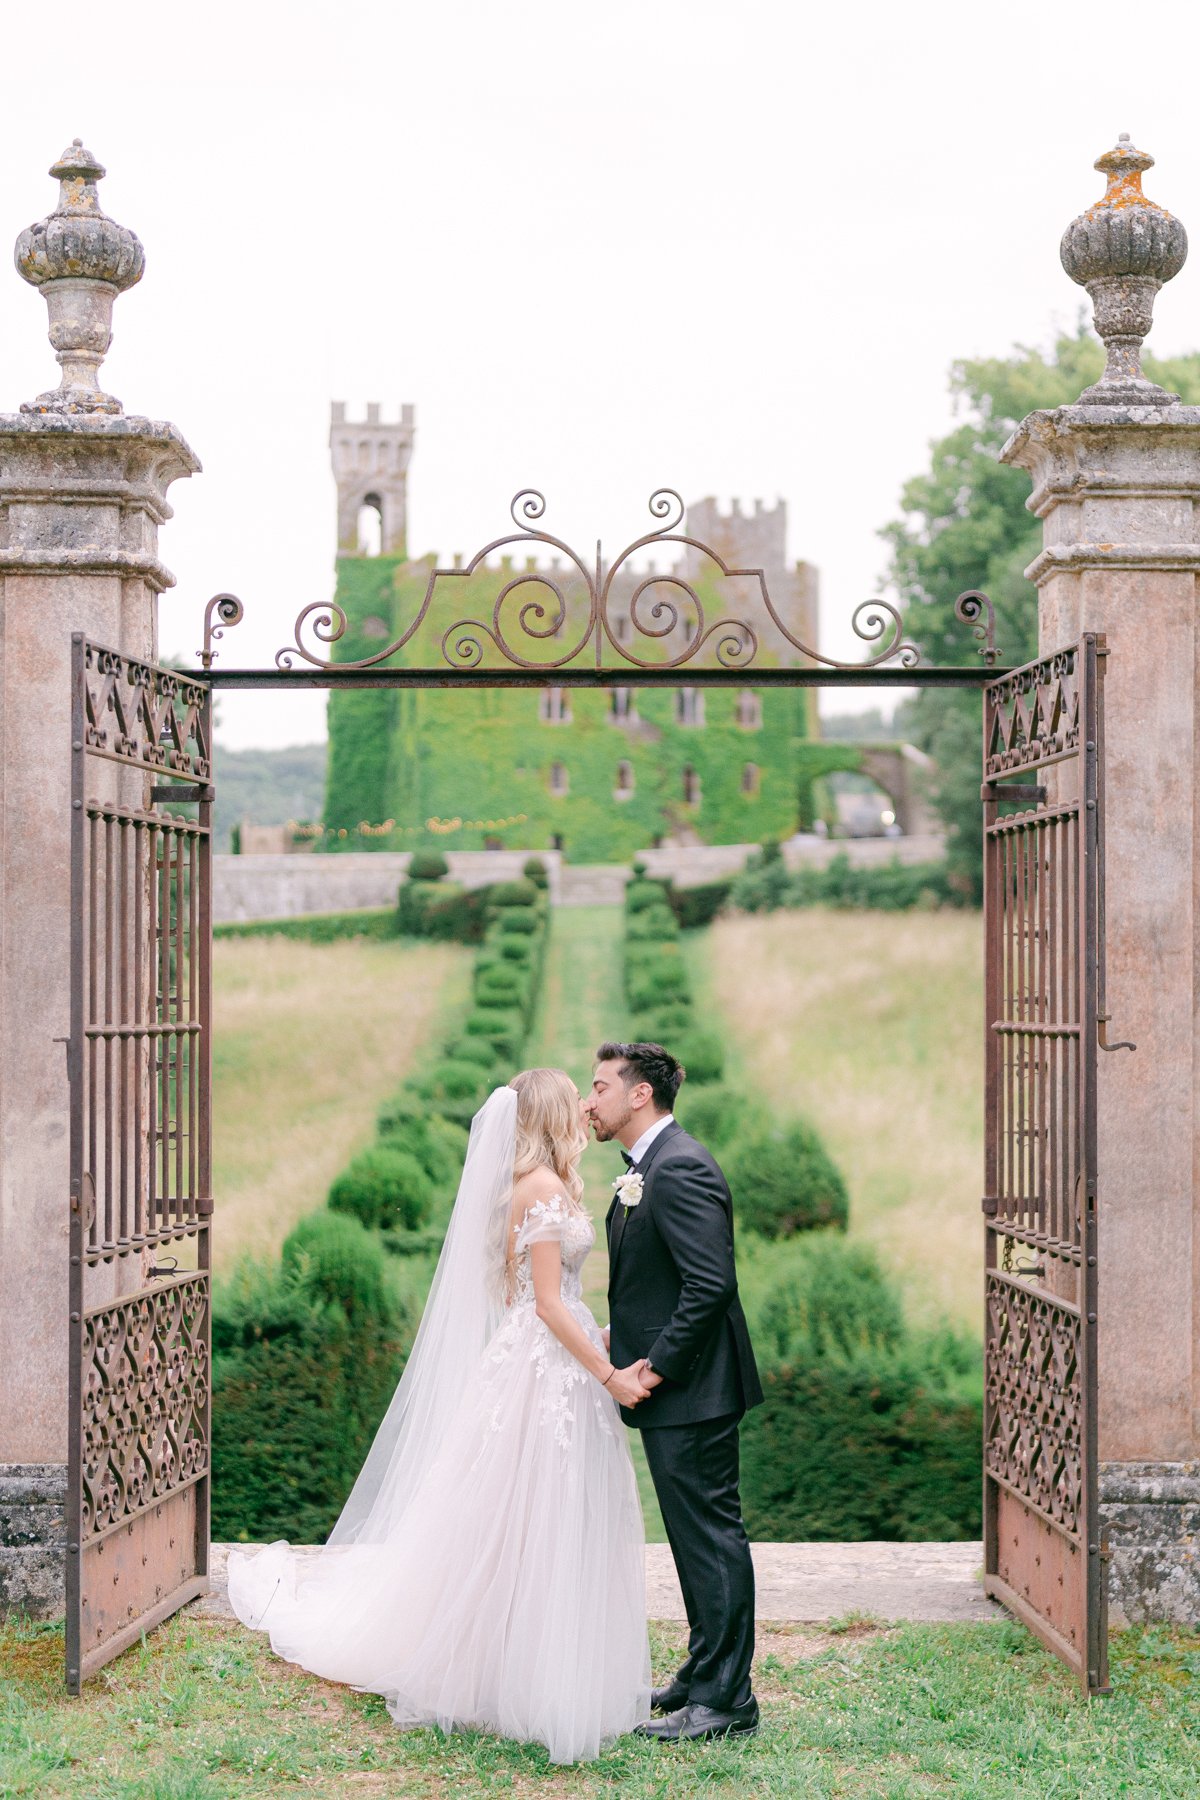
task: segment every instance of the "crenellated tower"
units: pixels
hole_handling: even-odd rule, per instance
[[[384,555],[403,556],[406,552],[407,512],[407,471],[415,439],[414,406],[402,405],[399,422],[383,422],[379,403],[368,403],[365,421],[347,420],[345,403],[331,403],[330,451],[338,504],[338,556],[353,556],[365,553],[359,525],[364,507],[377,512],[380,526],[379,552]]]

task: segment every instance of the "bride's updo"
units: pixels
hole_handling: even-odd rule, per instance
[[[518,1073],[509,1084],[518,1095],[513,1182],[542,1165],[551,1168],[563,1183],[564,1190],[572,1202],[579,1203],[584,1185],[577,1168],[588,1140],[580,1112],[580,1103],[574,1084],[563,1070],[537,1067]]]

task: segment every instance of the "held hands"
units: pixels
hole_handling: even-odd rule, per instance
[[[641,1361],[624,1369],[615,1369],[612,1375],[603,1384],[622,1407],[632,1408],[648,1397],[656,1378],[643,1376]]]

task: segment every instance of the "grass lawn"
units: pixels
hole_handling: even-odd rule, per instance
[[[982,1053],[982,920],[973,912],[868,913],[805,909],[725,919],[686,940],[700,1015],[727,1040],[730,1078],[762,1093],[777,1115],[805,1114],[817,1125],[848,1180],[851,1234],[872,1243],[903,1285],[910,1315],[924,1324],[951,1320],[977,1334],[981,1331]]]
[[[621,1030],[626,1011],[622,966],[623,910],[615,906],[561,907],[553,909],[544,984],[525,1059],[527,1066],[563,1066],[584,1094],[590,1086],[594,1052],[604,1039]],[[580,1167],[585,1183],[584,1203],[596,1224],[597,1242],[584,1267],[584,1297],[601,1325],[608,1320],[608,1262],[603,1221],[612,1197],[611,1183],[622,1171],[618,1148],[591,1140]],[[666,1537],[638,1432],[628,1433],[636,1471],[648,1541],[663,1542]]]
[[[0,1797],[38,1796],[40,1800],[248,1800],[294,1794],[325,1800],[346,1795],[472,1800],[493,1795],[684,1800],[696,1795],[894,1800],[953,1794],[967,1800],[1191,1800],[1200,1790],[1200,1636],[1144,1630],[1116,1634],[1113,1649],[1114,1694],[1108,1700],[1084,1702],[1062,1668],[1022,1630],[1009,1624],[877,1628],[853,1619],[831,1628],[777,1626],[760,1630],[755,1678],[764,1720],[760,1736],[746,1743],[674,1750],[623,1737],[595,1763],[553,1769],[543,1750],[477,1734],[399,1733],[380,1699],[328,1684],[276,1661],[264,1641],[234,1625],[183,1614],[101,1673],[77,1701],[62,1692],[62,1628],[41,1625],[0,1627]],[[668,1675],[682,1649],[682,1627],[651,1627],[656,1680]]]
[[[270,937],[217,940],[214,949],[214,1261],[219,1272],[243,1252],[273,1256],[295,1222],[323,1204],[330,1183],[353,1154],[371,1141],[377,1108],[425,1053],[446,1011],[466,1002],[471,952],[453,945],[350,941],[321,946]]]

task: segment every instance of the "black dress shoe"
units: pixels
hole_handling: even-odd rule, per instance
[[[722,1711],[697,1703],[690,1703],[660,1720],[639,1724],[635,1729],[636,1734],[661,1742],[684,1742],[707,1741],[719,1738],[737,1738],[754,1736],[759,1729],[760,1715],[757,1701],[752,1697],[746,1705],[731,1711]]]
[[[688,1689],[677,1682],[673,1681],[663,1688],[652,1690],[651,1697],[651,1711],[658,1713],[668,1713],[684,1708],[688,1702]]]

